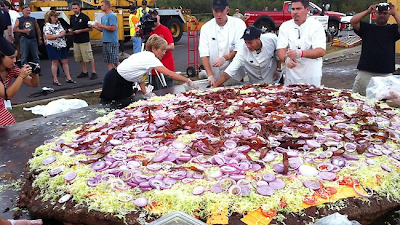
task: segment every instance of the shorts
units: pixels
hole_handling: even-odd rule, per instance
[[[53,46],[49,45],[46,45],[47,55],[48,53],[48,59],[53,60],[67,59],[67,47],[61,48],[57,48]]]
[[[103,61],[107,63],[118,63],[119,61],[119,56],[118,58],[119,52],[119,43],[115,43],[105,42],[103,44],[103,48],[102,52],[103,56]]]
[[[74,57],[76,62],[89,62],[93,60],[93,55],[90,41],[85,43],[73,43]]]

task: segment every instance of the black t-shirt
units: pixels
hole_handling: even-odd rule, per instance
[[[11,26],[11,19],[9,13],[4,9],[2,9],[4,16],[5,22],[4,26],[4,30],[7,30],[7,27],[10,26]]]
[[[79,16],[72,15],[70,18],[70,21],[71,27],[74,31],[77,30],[88,28],[89,28],[88,23],[90,20],[88,16],[82,13],[80,13]],[[89,32],[81,32],[83,33],[75,34],[73,36],[73,42],[76,43],[85,43],[90,41],[89,34]]]
[[[0,27],[2,27],[6,26],[5,23],[5,17],[3,12],[1,9],[0,14]],[[0,36],[3,36],[4,32],[4,30],[2,29],[0,29]]]
[[[25,17],[23,16],[18,18],[19,22],[19,29],[28,29],[30,30],[29,34],[24,33],[20,33],[20,35],[29,39],[32,39],[37,37],[36,30],[36,19],[32,17]]]
[[[379,73],[391,73],[395,71],[395,42],[400,39],[400,35],[398,31],[398,27],[397,24],[393,24],[384,26],[378,26],[374,24],[370,24],[365,22],[360,22],[360,29],[354,32],[362,38],[362,50],[359,63],[358,64],[357,69],[370,72]]]

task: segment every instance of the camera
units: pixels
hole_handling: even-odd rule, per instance
[[[35,74],[40,74],[41,70],[40,65],[37,63],[32,62],[28,62],[28,64],[32,69],[32,73]],[[17,67],[22,68],[23,64],[22,66],[22,62],[23,61],[19,60],[15,63]]]
[[[140,19],[140,25],[139,25],[141,37],[142,35],[145,42],[146,42],[149,37],[151,32],[153,31],[152,29],[155,25],[155,23],[157,19],[152,17],[146,10],[143,10],[143,15]]]
[[[376,9],[376,10],[380,12],[386,11],[390,10],[388,9],[390,8],[388,3],[379,3]]]

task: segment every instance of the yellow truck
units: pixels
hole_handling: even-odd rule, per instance
[[[30,2],[30,6],[32,11],[31,16],[37,19],[40,28],[42,28],[44,24],[44,14],[50,9],[58,11],[60,13],[59,20],[64,27],[68,27],[70,23],[69,17],[74,14],[70,8],[70,1],[58,0],[51,1],[35,0]],[[161,20],[161,23],[170,29],[175,42],[177,42],[181,39],[183,32],[187,30],[186,21],[191,21],[194,17],[190,15],[190,10],[174,9],[157,9]],[[112,9],[118,19],[118,24],[119,40],[122,42],[126,42],[130,40],[129,29],[129,24],[128,20],[129,16],[129,8],[131,5],[135,5],[139,7],[142,5],[142,0],[133,1],[127,0],[111,0]],[[100,8],[101,4],[101,0],[78,0],[77,2],[81,3],[82,12],[89,16],[90,20],[94,21],[99,19],[103,13]],[[90,32],[91,39],[102,39],[101,33],[95,29]],[[156,0],[148,0],[148,6],[152,9],[155,5]],[[46,53],[44,48],[40,50],[40,53]]]

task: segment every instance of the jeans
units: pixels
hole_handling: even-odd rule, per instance
[[[31,54],[32,60],[32,61],[36,63],[40,63],[38,45],[37,38],[29,39],[23,36],[21,36],[20,41],[21,60],[21,64],[24,65],[28,63],[29,54]]]
[[[139,37],[134,37],[136,36],[132,37],[133,45],[133,54],[140,52],[141,52],[142,44],[142,39]]]

